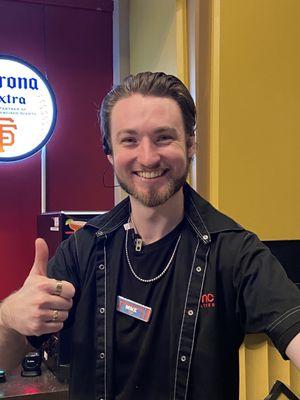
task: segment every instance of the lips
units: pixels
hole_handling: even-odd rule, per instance
[[[153,179],[162,176],[167,171],[159,169],[161,170],[151,171],[139,171],[135,172],[135,174],[142,178],[147,179]]]

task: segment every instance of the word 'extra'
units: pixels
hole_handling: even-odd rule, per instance
[[[26,104],[25,98],[24,97],[20,97],[16,96],[7,95],[5,96],[0,96],[0,103],[9,104]]]

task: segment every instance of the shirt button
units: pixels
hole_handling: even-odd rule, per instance
[[[184,362],[186,361],[186,356],[182,355],[181,357],[181,361]]]
[[[105,353],[100,353],[99,355],[100,359],[104,359],[105,357]]]
[[[105,267],[104,264],[100,264],[98,267],[100,270],[104,270]]]
[[[197,272],[201,272],[202,270],[203,269],[199,266],[197,266],[196,269]]]
[[[188,315],[191,316],[195,313],[194,312],[193,310],[188,310]]]
[[[100,308],[99,311],[102,315],[105,311],[105,308]]]
[[[206,240],[208,240],[208,235],[203,235],[203,239]]]

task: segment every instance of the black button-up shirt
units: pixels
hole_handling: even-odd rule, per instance
[[[284,357],[287,343],[300,331],[300,293],[296,286],[288,279],[283,269],[267,248],[251,233],[212,207],[186,184],[184,188],[185,202],[185,215],[189,228],[184,231],[177,251],[174,280],[175,290],[172,295],[176,297],[173,302],[174,323],[170,340],[172,351],[171,371],[154,371],[159,374],[171,374],[171,386],[168,400],[231,400],[238,399],[238,349],[243,340],[245,333],[266,332]],[[129,218],[129,199],[127,198],[108,213],[95,218],[60,246],[55,256],[49,263],[49,276],[70,281],[76,288],[75,302],[66,325],[73,327],[70,393],[72,400],[95,399],[112,400],[114,318],[118,279],[125,233],[123,226]],[[159,393],[153,393],[150,385],[146,399],[159,399]],[[160,353],[164,350],[157,348],[152,350]],[[189,279],[182,279],[184,273]]]

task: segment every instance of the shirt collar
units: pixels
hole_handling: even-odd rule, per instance
[[[192,227],[196,233],[201,238],[203,242],[208,243],[211,241],[211,236],[214,234],[226,231],[230,231],[243,230],[243,228],[233,220],[216,209],[196,192],[191,186],[186,183],[184,186],[185,208],[185,214]]]
[[[241,226],[217,210],[209,203],[204,199],[186,183],[183,188],[185,201],[185,215],[195,233],[201,238],[203,242],[207,244],[211,241],[211,235],[219,232],[231,230],[244,230]],[[96,235],[99,237],[106,235],[114,231],[127,222],[130,214],[130,202],[129,196],[107,213],[92,219],[85,225],[85,229],[89,227],[96,229]]]

